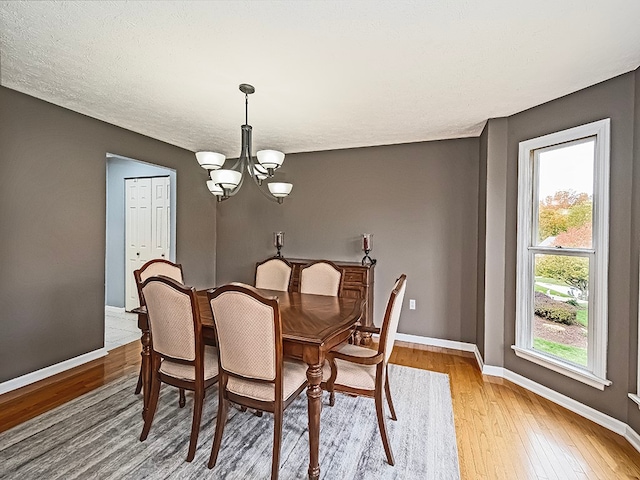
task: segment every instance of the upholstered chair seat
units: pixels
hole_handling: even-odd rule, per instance
[[[180,380],[191,381],[195,381],[196,377],[195,369],[192,365],[188,365],[176,362],[169,359],[163,359],[161,363],[159,371],[163,374]],[[212,346],[204,345],[204,380],[206,381],[217,377],[218,373],[218,356],[217,349]]]
[[[164,259],[152,259],[144,264],[140,269],[134,271],[134,276],[137,288],[140,306],[145,306],[145,301],[141,290],[141,286],[144,281],[150,277],[162,275],[184,284],[183,273],[181,264],[176,264]],[[142,389],[142,364],[139,375],[135,391],[135,394],[139,394]],[[185,396],[184,389],[179,389],[179,403],[180,407],[184,407],[186,401]]]
[[[254,381],[238,378],[230,377],[226,388],[232,393],[262,401],[269,402],[275,401],[275,388],[274,384],[268,383],[259,383]],[[288,398],[302,385],[306,383],[307,379],[306,375],[307,365],[302,362],[291,360],[287,360],[283,362],[283,389],[282,393],[284,398]]]
[[[406,288],[406,277],[403,273],[396,282],[390,296],[380,332],[380,338],[378,349],[374,350],[350,344],[344,344],[329,352],[323,370],[323,375],[325,387],[330,393],[330,406],[335,404],[335,391],[374,398],[379,429],[388,463],[394,466],[394,459],[386,427],[383,401],[385,396],[393,420],[397,419],[392,400],[388,377],[388,362],[391,355],[399,321],[404,296]]]
[[[363,365],[335,358],[337,372],[338,373],[334,383],[356,389],[371,390],[375,390],[376,370],[376,365]],[[379,353],[375,350],[347,343],[342,345],[333,351],[342,354],[360,358],[374,357]],[[328,381],[331,374],[330,364],[326,361],[323,368],[323,381]]]
[[[274,413],[274,438],[271,475],[272,480],[278,479],[283,415],[284,410],[307,386],[306,365],[301,362],[283,359],[282,326],[278,301],[275,297],[263,297],[257,289],[244,284],[230,284],[207,292],[214,322],[216,338],[219,349],[219,364],[220,376],[218,409],[215,434],[208,466],[212,469],[216,464],[223,436],[229,401],[244,407]]]
[[[206,389],[218,381],[219,359],[216,348],[204,344],[201,319],[196,290],[166,276],[161,275],[149,277],[140,284],[141,297],[146,301],[147,315],[151,336],[151,361],[153,366],[149,402],[140,439],[143,442],[148,436],[157,407],[161,384],[166,384],[193,391],[194,405],[187,461],[192,461],[195,455]]]

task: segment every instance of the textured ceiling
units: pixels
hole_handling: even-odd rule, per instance
[[[95,1],[86,2],[0,1],[0,84],[105,121],[192,150],[213,149],[233,158],[239,154],[240,126],[244,121],[244,99],[237,86],[244,82],[254,84],[257,92],[250,97],[249,122],[254,128],[254,149],[275,148],[288,153],[419,141],[478,135],[487,118],[509,115],[637,68],[640,64],[640,1],[635,0],[335,1],[283,1],[149,2]]]

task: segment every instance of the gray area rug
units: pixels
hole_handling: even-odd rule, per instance
[[[143,423],[141,418],[142,398],[133,394],[137,376],[130,375],[102,387],[6,432],[0,434],[0,478],[29,479],[194,479],[207,478],[232,479],[261,479],[270,477],[274,417],[266,413],[262,418],[231,408],[217,464],[212,471],[206,467],[213,439],[217,400],[216,385],[208,389],[196,456],[192,463],[186,462],[193,403],[188,392],[186,408],[177,407],[177,390],[166,385],[162,386],[158,409],[148,438],[144,443],[138,440]],[[398,421],[388,420],[387,425],[396,462],[395,468],[387,464],[377,424],[373,400],[337,394],[335,407],[328,407],[328,393],[323,396],[320,457],[321,477],[327,479],[460,479],[449,379],[447,375],[390,364],[390,380]],[[306,479],[308,463],[307,400],[304,391],[284,414],[280,479]]]

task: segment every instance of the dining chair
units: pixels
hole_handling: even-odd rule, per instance
[[[342,270],[331,261],[323,260],[315,261],[303,266],[300,272],[300,284],[299,289],[300,293],[333,296],[339,296],[342,288]]]
[[[218,411],[214,438],[208,468],[213,468],[216,464],[227,416],[229,402],[274,414],[274,441],[271,474],[272,479],[278,479],[282,428],[283,412],[307,385],[306,364],[295,360],[283,360],[283,348],[281,318],[277,298],[264,297],[252,286],[234,283],[207,292],[214,322],[216,339],[219,347],[219,368],[220,374]]]
[[[326,381],[325,387],[330,393],[330,405],[335,406],[335,390],[352,395],[371,397],[375,399],[377,418],[379,428],[388,463],[394,466],[394,459],[386,428],[383,405],[383,387],[392,419],[397,420],[396,413],[392,401],[388,377],[388,361],[392,351],[406,287],[406,275],[402,274],[397,280],[391,293],[387,305],[381,329],[366,327],[368,331],[376,330],[380,335],[378,349],[375,350],[351,344],[344,344],[327,354],[327,362],[324,368],[323,377]]]
[[[288,291],[292,272],[292,265],[285,259],[273,257],[256,264],[255,279],[255,287],[257,288],[284,291]]]
[[[149,403],[140,440],[144,441],[147,437],[156,411],[161,383],[165,383],[179,388],[194,391],[194,399],[193,416],[187,462],[192,461],[195,455],[205,393],[205,389],[218,381],[218,356],[216,348],[205,344],[203,339],[201,319],[195,287],[186,286],[168,277],[162,276],[153,276],[146,279],[141,286],[147,308],[147,316],[151,333],[151,359],[152,371]]]
[[[133,272],[137,288],[140,307],[146,306],[142,293],[141,288],[142,283],[148,278],[152,276],[163,275],[184,284],[182,265],[174,263],[164,259],[152,259],[147,262],[139,269]],[[141,366],[135,391],[135,394],[139,394],[142,389],[142,366]],[[179,405],[182,409],[186,403],[184,390],[180,388],[179,397]]]

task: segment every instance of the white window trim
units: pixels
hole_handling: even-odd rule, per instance
[[[591,123],[521,142],[519,146],[518,175],[518,225],[517,248],[516,311],[516,344],[512,347],[516,355],[601,390],[612,384],[606,377],[608,321],[608,267],[609,245],[609,192],[610,118]],[[594,163],[593,222],[593,250],[589,252],[590,268],[589,325],[588,364],[585,368],[533,349],[531,311],[533,303],[533,253],[544,253],[545,247],[531,247],[534,210],[538,207],[533,200],[533,160],[534,150],[596,136]],[[562,255],[578,253],[563,248]]]

